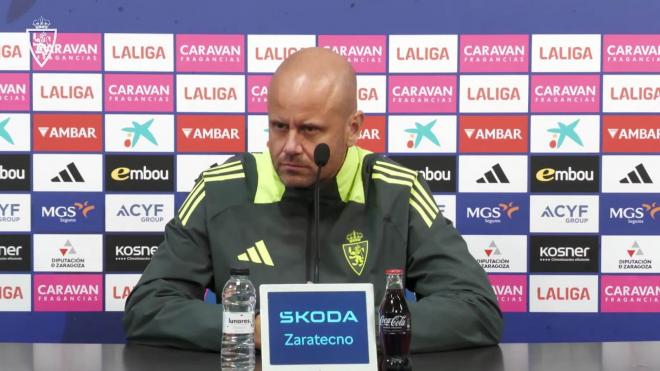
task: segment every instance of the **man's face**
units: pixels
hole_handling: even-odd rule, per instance
[[[362,118],[362,113],[349,114],[339,105],[334,103],[328,92],[321,89],[293,89],[293,91],[272,86],[269,98],[269,138],[268,145],[275,169],[283,183],[289,187],[309,187],[314,183],[317,169],[314,159],[314,150],[319,143],[326,143],[330,149],[330,159],[320,175],[322,180],[331,178],[337,173],[343,162],[347,148],[355,143]]]

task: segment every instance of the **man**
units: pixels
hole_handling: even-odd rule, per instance
[[[303,283],[312,279],[313,266],[311,244],[313,186],[317,170],[313,157],[316,144],[325,143],[330,147],[330,160],[322,170],[320,238],[321,244],[320,283],[369,282],[374,284],[376,304],[383,298],[385,282],[384,269],[405,268],[406,287],[415,292],[418,300],[410,305],[413,332],[412,351],[430,351],[495,344],[500,340],[502,320],[495,296],[483,270],[470,255],[462,238],[438,210],[424,180],[416,172],[403,167],[382,156],[354,147],[364,116],[357,108],[355,72],[347,61],[327,49],[309,48],[294,54],[284,61],[273,76],[268,95],[269,127],[268,151],[262,154],[243,154],[204,172],[174,218],[166,227],[165,239],[127,301],[124,322],[129,340],[141,343],[219,351],[221,338],[222,309],[220,305],[209,305],[202,301],[206,287],[220,293],[228,277],[230,267],[246,263],[250,268],[250,277],[256,287],[263,283]],[[257,346],[260,340],[259,326],[255,326]]]

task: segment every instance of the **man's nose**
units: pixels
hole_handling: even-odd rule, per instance
[[[299,136],[296,130],[290,130],[287,135],[285,144],[284,149],[285,153],[290,154],[298,154],[302,152],[302,147]]]

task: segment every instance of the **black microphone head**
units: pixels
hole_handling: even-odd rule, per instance
[[[317,166],[321,167],[326,165],[329,159],[330,155],[330,150],[328,145],[324,143],[320,143],[315,147],[314,154],[314,160]]]

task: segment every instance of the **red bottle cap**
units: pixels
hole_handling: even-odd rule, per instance
[[[387,269],[386,271],[385,269],[385,274],[388,275],[401,275],[403,274],[403,270],[401,269]]]

